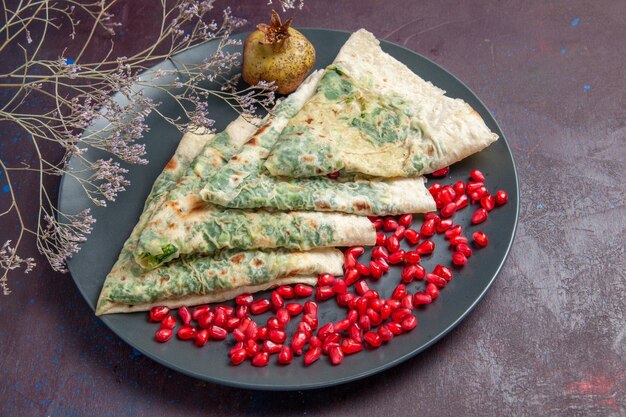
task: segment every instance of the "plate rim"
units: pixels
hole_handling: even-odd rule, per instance
[[[248,383],[221,377],[215,377],[195,372],[162,359],[157,355],[147,351],[137,346],[114,330],[106,316],[96,316],[111,331],[124,342],[144,355],[164,367],[194,378],[221,385],[242,389],[269,391],[286,391],[309,390],[336,386],[360,380],[379,373],[398,365],[414,357],[428,349],[447,335],[472,313],[477,305],[481,301],[499,276],[505,263],[508,259],[517,234],[519,220],[520,202],[519,176],[516,161],[510,145],[497,119],[479,96],[452,72],[425,56],[404,46],[376,37],[381,44],[387,44],[419,57],[449,75],[472,95],[488,113],[498,129],[511,159],[514,176],[516,198],[515,215],[511,236],[504,254],[494,274],[480,294],[465,311],[443,330],[423,345],[399,357],[359,373],[325,382],[302,383],[297,385],[265,385],[261,383]],[[317,31],[351,35],[353,31],[315,27],[299,27],[299,31]],[[95,306],[92,306],[89,298],[74,276],[69,262],[68,271],[75,285],[91,310],[95,312]],[[60,207],[64,187],[68,177],[65,173],[61,178],[57,198],[57,207]],[[157,66],[171,60],[167,59],[155,64],[145,72],[150,71]],[[234,36],[245,36],[251,32],[247,31],[234,34]],[[207,45],[203,43],[196,46],[190,50]]]

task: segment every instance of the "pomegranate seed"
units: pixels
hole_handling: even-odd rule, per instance
[[[478,208],[474,213],[471,220],[473,224],[479,224],[483,222],[487,219],[488,215],[488,212],[483,208]]]
[[[435,220],[435,223],[437,223],[441,220],[437,213],[433,212],[429,212],[424,214],[424,220],[431,220],[431,219]]]
[[[316,288],[316,297],[315,295],[316,300],[320,301],[324,301],[329,299],[333,297],[335,294],[333,290],[333,287],[329,286],[319,286],[317,287]]]
[[[238,328],[233,330],[233,336],[238,342],[242,342],[246,340],[246,334]]]
[[[434,182],[428,189],[430,193],[433,197],[434,198],[436,197],[443,187],[440,183]]]
[[[449,185],[446,185],[438,195],[438,199],[441,203],[441,204],[445,206],[447,204],[454,201],[455,200],[457,196],[455,191],[453,187]]]
[[[377,334],[383,342],[386,342],[390,340],[394,337],[394,334],[390,331],[386,325],[383,325],[378,328]]]
[[[313,294],[313,288],[309,286],[302,284],[298,284],[294,287],[294,291],[295,293],[298,297],[307,297]]]
[[[278,360],[279,364],[283,365],[287,365],[291,363],[293,360],[293,353],[292,349],[288,346],[283,346],[280,351],[279,355],[278,356]]]
[[[371,272],[369,268],[365,265],[358,262],[357,263],[355,268],[357,271],[362,276],[370,276]]]
[[[398,227],[392,234],[392,235],[397,237],[400,241],[403,238],[406,230],[407,229],[403,226],[398,226]]]
[[[178,329],[177,336],[182,340],[187,340],[195,338],[197,331],[195,327],[188,324],[185,324]]]
[[[471,171],[469,175],[471,179],[477,182],[483,182],[485,179],[484,174],[480,171],[476,169],[475,169]]]
[[[362,340],[363,333],[361,328],[358,324],[354,323],[353,322],[348,329],[348,333],[351,339],[355,340],[356,341],[361,342]]]
[[[383,230],[388,232],[396,230],[396,229],[399,225],[397,221],[394,218],[390,217],[386,217],[384,221],[383,226]]]
[[[222,340],[226,338],[228,334],[226,330],[224,328],[214,325],[208,329],[209,331],[210,336],[214,339]]]
[[[244,332],[248,329],[247,328],[252,321],[253,320],[249,317],[244,317],[238,327],[238,329]]]
[[[356,295],[349,293],[344,293],[342,294],[338,294],[336,298],[338,305],[343,306],[345,307],[349,305],[350,301],[354,299]]]
[[[396,300],[400,300],[406,296],[407,294],[406,286],[403,284],[398,284],[395,288],[392,294],[391,298]]]
[[[355,268],[357,262],[356,257],[350,254],[346,253],[344,256],[344,268],[348,269],[349,268]]]
[[[335,279],[335,280],[332,287],[334,293],[337,294],[341,294],[346,292],[347,290],[347,286],[344,280],[342,279]]]
[[[360,274],[358,272],[355,268],[350,268],[345,271],[344,275],[344,279],[347,286],[349,286],[353,284],[360,278]]]
[[[338,171],[335,172],[327,174],[327,177],[330,179],[336,179],[340,176],[340,172]]]
[[[225,324],[226,320],[226,315],[224,311],[220,309],[221,310],[216,310],[215,316],[213,320],[213,324],[215,324],[219,326],[223,326]]]
[[[297,303],[290,303],[285,306],[285,307],[288,312],[290,316],[295,316],[299,315],[302,311],[303,310],[303,306]]]
[[[468,243],[468,239],[464,236],[460,235],[459,236],[455,236],[451,238],[450,239],[450,245],[455,246],[461,244],[466,244]]]
[[[282,330],[274,329],[268,331],[268,339],[275,343],[280,344],[284,343],[286,340],[286,332]]]
[[[311,336],[309,340],[309,345],[311,348],[320,347],[322,346],[322,341],[316,336]]]
[[[439,295],[439,290],[434,284],[428,283],[425,289],[425,293],[430,296],[432,300],[436,299]]]
[[[307,314],[314,315],[312,316],[317,316],[319,309],[319,307],[317,303],[313,301],[306,301],[304,305],[304,312]]]
[[[194,340],[194,344],[199,347],[201,347],[205,345],[208,341],[210,337],[209,330],[205,329],[200,329],[197,333]]]
[[[324,273],[318,276],[318,278],[317,285],[322,286],[324,286],[333,285],[335,278],[334,276],[328,273]]]
[[[166,342],[172,337],[173,333],[174,332],[170,329],[166,328],[162,328],[155,332],[155,340],[158,342],[162,343]]]
[[[322,341],[325,340],[328,335],[335,332],[334,325],[331,321],[320,328],[317,333],[318,338],[322,340]]]
[[[261,314],[267,311],[271,308],[272,304],[269,299],[265,298],[263,298],[253,302],[250,306],[250,310],[252,314],[257,315]]]
[[[390,266],[387,260],[383,259],[379,259],[375,261],[380,265],[380,266],[383,271],[386,272],[390,270]]]
[[[378,232],[376,234],[376,245],[379,246],[385,246],[386,244],[386,236],[384,233]]]
[[[280,294],[283,299],[290,299],[294,298],[295,294],[293,287],[284,285],[285,286],[279,286],[276,290],[277,293]]]
[[[386,305],[388,305],[392,310],[392,311],[397,309],[401,307],[401,303],[400,300],[390,299],[386,299],[388,300],[385,300]]]
[[[404,308],[401,308],[394,310],[391,315],[391,319],[395,322],[397,323],[401,323],[404,318],[405,318],[411,314],[411,310]]]
[[[457,181],[453,186],[453,188],[458,197],[459,196],[463,194],[465,194],[465,183],[462,181]]]
[[[369,268],[373,279],[377,280],[381,278],[384,272],[379,263],[375,261],[371,261],[370,264]]]
[[[357,341],[350,339],[344,339],[341,344],[341,350],[342,350],[344,354],[348,355],[356,353],[362,350],[363,349],[363,345]]]
[[[284,325],[288,323],[290,320],[291,315],[290,315],[289,311],[285,308],[280,308],[276,313],[276,317],[278,321]]]
[[[253,340],[249,339],[245,341],[245,349],[248,356],[253,357],[259,352],[259,346],[257,342]]]
[[[270,329],[277,329],[281,330],[285,327],[284,323],[280,322],[277,317],[270,317],[267,321],[267,327]],[[253,327],[254,326],[250,325],[247,330],[251,327]]]
[[[242,363],[248,357],[247,353],[245,349],[239,348],[241,349],[236,349],[235,351],[231,351],[230,356],[231,363],[234,365],[238,365]]]
[[[442,277],[448,281],[450,281],[452,278],[453,273],[452,272],[449,268],[444,266],[440,264],[437,264],[434,269],[433,273],[441,277]]]
[[[406,296],[402,298],[401,303],[402,308],[406,308],[410,310],[414,310],[413,297],[411,294],[407,294]]]
[[[405,251],[401,249],[399,249],[399,250],[391,254],[390,255],[388,261],[391,264],[398,264],[404,262],[405,258]]]
[[[411,282],[415,279],[418,269],[418,265],[410,264],[406,264],[408,265],[405,265],[401,272],[401,276],[402,282],[406,283],[410,283]]]
[[[216,311],[221,310],[223,311],[224,315],[228,318],[233,316],[235,311],[234,307],[222,305],[219,305],[215,307],[215,309]]]
[[[457,205],[453,202],[449,202],[451,203],[446,204],[440,211],[441,216],[445,218],[451,217],[457,210]]]
[[[366,299],[362,297],[358,297],[355,301],[354,303],[354,307],[358,312],[361,316],[365,314],[368,307],[369,301]]]
[[[503,205],[507,203],[508,199],[508,194],[503,190],[499,190],[496,192],[495,201],[497,205]]]
[[[470,199],[475,202],[480,200],[481,196],[482,198],[482,193],[478,190],[473,192],[470,195]]]
[[[170,314],[169,313],[166,317],[161,320],[160,327],[163,329],[173,329],[176,325],[176,320],[174,316]]]
[[[169,313],[170,309],[168,307],[164,306],[155,306],[150,309],[149,316],[150,320],[154,322],[159,322],[165,318]]]
[[[463,208],[464,208],[469,204],[469,200],[467,196],[468,195],[462,194],[457,197],[454,202],[456,206],[457,211],[462,209]]]
[[[443,288],[446,286],[447,282],[444,278],[434,274],[428,273],[425,277],[426,281],[435,285],[439,288]]]
[[[347,249],[345,252],[346,255],[350,255],[355,257],[355,258],[359,256],[364,253],[365,250],[364,247],[360,246],[355,246]]]
[[[331,359],[331,363],[334,365],[338,365],[343,361],[344,355],[343,351],[342,350],[338,345],[331,347],[329,351],[329,355]]]
[[[450,169],[448,168],[450,167],[445,167],[443,168],[442,168],[431,173],[433,174],[430,174],[434,177],[444,177],[448,175]]]
[[[313,347],[308,350],[304,356],[304,362],[305,366],[307,366],[313,363],[319,359],[322,353],[322,350],[318,347]]]
[[[375,348],[379,347],[382,343],[382,339],[381,338],[377,333],[370,331],[366,333],[365,332],[364,339],[368,344],[371,348]]]
[[[205,329],[210,327],[213,323],[214,321],[215,315],[213,312],[209,311],[202,316],[197,320],[198,324],[198,326]]]
[[[414,305],[426,305],[431,303],[432,299],[430,295],[425,293],[419,292],[415,294],[414,293],[413,300]]]
[[[470,257],[472,254],[472,250],[467,244],[463,243],[456,245],[456,250],[459,252],[463,253],[466,257]]]
[[[361,280],[355,284],[355,289],[358,294],[361,295],[365,294],[370,289],[366,281],[362,280]]]
[[[249,306],[253,301],[253,294],[249,294],[245,293],[247,294],[242,294],[236,297],[234,302],[238,305],[242,305]]]
[[[396,236],[392,235],[388,237],[386,246],[388,250],[392,253],[397,251],[400,247],[399,239]]]
[[[372,326],[370,317],[366,315],[364,315],[359,317],[359,322],[358,320],[359,327],[365,331],[369,330],[371,327]]]
[[[192,314],[192,319],[197,321],[199,318],[209,311],[210,311],[211,307],[207,305],[201,305],[203,306],[198,306],[193,309]]]
[[[479,247],[483,247],[487,246],[489,241],[487,236],[484,232],[478,231],[474,232],[472,236],[474,241]]]
[[[294,335],[291,342],[291,346],[295,351],[299,350],[303,348],[308,338],[306,334],[306,333],[299,331],[294,334]]]
[[[240,318],[242,318],[249,314],[249,306],[243,305],[238,305],[236,309],[236,316]]]
[[[282,349],[284,347],[280,344],[276,344],[270,340],[266,340],[263,344],[262,349],[263,351],[268,353],[269,354],[279,353]]]
[[[456,252],[452,254],[452,263],[458,266],[462,266],[466,264],[467,262],[467,258],[463,253],[459,252]]]
[[[178,315],[182,321],[185,325],[189,324],[191,322],[192,318],[191,312],[189,310],[186,306],[183,306],[178,309]]]
[[[399,225],[403,226],[406,228],[408,228],[411,224],[413,220],[413,215],[411,214],[405,214],[401,216],[398,221]]]
[[[349,319],[345,318],[347,319],[343,319],[334,324],[334,328],[335,332],[342,332],[346,330],[350,327],[351,323]]]
[[[269,361],[269,354],[266,352],[259,352],[253,357],[252,361],[252,365],[258,367],[263,367],[267,365]]]
[[[379,313],[372,309],[373,308],[368,308],[366,313],[370,320],[372,326],[376,326],[380,324],[382,322],[382,318]]]
[[[383,227],[384,220],[382,218],[378,218],[374,223],[375,230],[381,230]]]
[[[412,229],[407,229],[404,234],[404,236],[407,241],[413,245],[417,244],[418,240],[419,242],[420,237],[419,233],[416,230]]]
[[[418,323],[417,317],[413,315],[410,315],[404,319],[401,324],[402,328],[406,331],[410,331],[416,327]]]
[[[377,291],[373,290],[368,290],[363,294],[363,298],[367,300],[368,300],[368,304],[375,299],[378,299],[379,295],[379,294]]]
[[[389,252],[387,251],[386,247],[380,246],[376,246],[372,251],[371,255],[373,260],[374,259],[383,259],[388,260],[389,256]]]
[[[495,200],[494,196],[490,195],[485,195],[480,199],[480,203],[483,208],[489,212],[490,211],[495,207]]]
[[[283,307],[284,303],[284,302],[283,298],[277,293],[279,292],[273,291],[271,295],[271,303],[273,308],[276,309]]]
[[[228,319],[226,323],[226,328],[228,331],[232,331],[233,329],[237,328],[240,323],[241,319],[236,317],[232,317]]]
[[[408,263],[412,264],[416,264],[420,262],[421,258],[419,254],[415,251],[410,251],[405,253],[405,259]]]
[[[468,181],[466,185],[466,194],[469,195],[477,191],[482,187],[484,186],[484,182]]]
[[[306,323],[313,329],[317,329],[319,322],[317,317],[313,315],[309,314],[305,314],[302,319],[302,321]]]
[[[435,234],[435,230],[436,224],[435,219],[427,219],[422,225],[420,229],[420,235],[428,237],[432,236]]]
[[[263,326],[258,328],[257,339],[260,340],[266,340],[268,337],[269,330],[267,326]]]
[[[435,249],[435,245],[433,241],[429,240],[426,240],[422,242],[416,247],[416,252],[420,255],[428,255],[432,253]]]
[[[393,310],[390,305],[385,303],[381,308],[380,311],[381,319],[384,320],[385,320],[390,317],[391,313]]]
[[[449,239],[450,239],[453,237],[461,235],[462,231],[462,229],[460,225],[457,225],[449,229],[445,232],[445,237]]]
[[[403,329],[400,323],[390,322],[385,325],[390,332],[394,335],[399,335],[403,333]]]

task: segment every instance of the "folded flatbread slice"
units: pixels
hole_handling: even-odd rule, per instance
[[[377,177],[414,177],[440,169],[483,149],[498,138],[486,125],[478,113],[462,100],[445,96],[445,92],[419,77],[403,64],[381,50],[378,40],[370,33],[362,29],[353,34],[343,46],[332,65],[328,67],[313,96],[298,114],[285,127],[265,164],[271,174],[277,176],[302,177],[321,176],[336,172],[360,173]]]
[[[135,253],[135,261],[144,268],[154,268],[182,255],[198,254],[209,255],[229,248],[254,249],[286,248],[299,251],[322,247],[362,245],[373,245],[375,241],[375,229],[369,220],[361,217],[335,213],[249,211],[210,206],[200,198],[199,192],[202,186],[202,168],[207,160],[193,162],[193,174],[182,178],[146,224],[140,236]],[[269,121],[255,135],[251,141],[268,136],[276,137],[282,128],[311,95],[322,72],[312,74],[295,92],[278,105]],[[231,159],[246,165],[254,162],[244,149]],[[245,178],[245,170],[230,177],[233,182]],[[212,148],[210,143],[202,153],[209,155]],[[242,135],[237,140],[247,140],[251,135]],[[214,174],[221,175],[221,169]]]

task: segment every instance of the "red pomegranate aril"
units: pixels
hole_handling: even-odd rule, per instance
[[[403,283],[408,283],[412,282],[415,278],[417,272],[418,266],[413,264],[408,264],[406,265],[405,265],[401,272],[401,279]]]
[[[416,264],[420,262],[421,260],[421,256],[415,251],[410,251],[405,253],[405,260],[410,264]]]
[[[445,218],[449,218],[450,217],[457,211],[457,207],[455,203],[453,202],[449,202],[451,203],[446,204],[440,211],[441,216]]]
[[[370,270],[367,266],[358,262],[357,263],[355,268],[357,271],[362,276],[369,276],[371,275],[371,271]]]
[[[435,220],[435,223],[437,223],[441,220],[439,216],[436,212],[429,212],[424,214],[424,220],[431,220],[431,219]]]
[[[432,303],[432,297],[428,294],[421,292],[419,292],[413,295],[413,302],[415,306],[422,305],[426,305]]]
[[[468,243],[468,239],[465,236],[459,235],[451,238],[450,239],[450,245],[455,246],[461,244],[466,244]]]
[[[380,266],[383,270],[385,272],[389,271],[390,270],[390,266],[387,260],[381,258],[381,259],[376,260],[376,261]]]
[[[426,281],[435,285],[439,288],[443,288],[446,286],[447,282],[444,278],[434,274],[430,273],[427,273],[425,277]]]
[[[208,329],[210,334],[211,338],[215,339],[222,340],[226,338],[228,334],[226,330],[224,328],[214,325]]]
[[[400,225],[392,234],[394,236],[401,240],[404,236],[406,229],[405,227]]]
[[[262,350],[270,354],[278,353],[282,350],[283,346],[281,344],[277,344],[270,340],[267,340],[263,342]]]
[[[213,312],[209,311],[202,316],[197,320],[198,326],[205,329],[210,327],[213,323],[215,320],[215,315]],[[223,313],[221,313],[221,316],[223,316]]]
[[[290,316],[295,316],[299,315],[302,311],[303,310],[303,306],[297,303],[287,303],[285,307],[288,312]]]
[[[362,296],[364,294],[368,291],[370,290],[370,289],[366,281],[365,280],[361,280],[355,284],[355,289],[358,294]]]
[[[266,298],[262,298],[253,302],[250,306],[250,310],[252,314],[257,315],[267,312],[272,306],[272,304],[270,300]]]
[[[371,300],[376,299],[379,297],[379,293],[377,291],[373,290],[370,289],[363,294],[363,298],[367,299],[368,301],[368,305]]]
[[[339,306],[347,307],[352,299],[354,299],[355,295],[350,293],[343,293],[337,295],[336,299]]]
[[[489,212],[490,211],[495,207],[495,198],[491,195],[485,195],[487,196],[483,196],[480,200],[480,203],[483,208]]]
[[[449,167],[446,167],[442,168],[431,173],[433,174],[430,174],[434,177],[443,177],[447,176],[450,170]]]
[[[347,286],[344,280],[342,279],[336,278],[332,286],[333,292],[336,294],[341,294],[346,292],[347,290]]]
[[[223,305],[219,305],[215,307],[216,312],[217,311],[222,310],[226,318],[232,317],[233,316],[235,311],[234,307]]]
[[[282,346],[282,347],[278,356],[278,363],[282,365],[286,365],[290,364],[293,360],[293,352],[290,346]]]
[[[310,314],[305,314],[302,319],[302,321],[308,324],[311,328],[312,329],[317,329],[318,325],[319,325],[319,321],[317,317]]]
[[[186,325],[191,323],[192,317],[191,313],[187,307],[183,306],[178,309],[178,315],[183,323]]]
[[[340,171],[335,171],[337,172],[334,172],[327,174],[327,177],[330,179],[336,179],[341,175]]]
[[[269,328],[266,326],[263,326],[259,327],[257,335],[257,340],[265,340],[268,338]]]
[[[233,355],[232,354],[235,352],[240,349],[245,349],[245,346],[243,342],[238,342],[230,349],[229,354]]]
[[[246,333],[237,328],[233,330],[233,336],[238,342],[242,342],[246,340]]]
[[[330,322],[320,328],[317,333],[318,338],[323,341],[327,336],[335,331],[334,327],[334,323]]]
[[[307,314],[314,315],[312,316],[317,316],[319,309],[319,308],[318,304],[314,301],[306,301],[304,304],[304,312]]]
[[[399,225],[397,221],[394,218],[390,217],[386,217],[384,220],[383,226],[383,230],[387,232],[394,231]]]
[[[285,328],[285,324],[280,321],[279,321],[277,317],[269,317],[267,321],[267,327],[270,329],[277,329],[281,330]],[[248,328],[253,327],[252,324]]]
[[[385,324],[386,328],[395,336],[402,334],[404,331],[400,323],[390,322],[389,322]]]
[[[456,246],[456,250],[459,252],[463,253],[465,256],[469,258],[472,254],[472,249],[465,243],[461,243]]]
[[[306,333],[299,331],[294,334],[294,335],[291,342],[291,347],[296,351],[303,348],[307,341],[308,337]]]
[[[294,291],[295,293],[298,297],[307,297],[313,294],[313,288],[309,286],[302,284],[298,284],[294,287]]]
[[[382,230],[384,222],[385,221],[381,218],[379,218],[373,222],[376,231],[377,230]]]
[[[357,311],[355,310],[350,310],[346,316],[350,323],[356,323],[358,319],[359,316]]]
[[[465,265],[467,262],[467,258],[463,253],[459,252],[454,252],[452,255],[452,261],[454,265],[461,266]]]
[[[342,332],[346,330],[350,327],[351,323],[347,318],[345,319],[340,320],[334,324],[334,331],[337,332]]]
[[[253,357],[258,353],[259,353],[259,345],[256,341],[249,339],[245,341],[245,349],[248,355],[248,356]]]
[[[364,247],[360,246],[356,246],[346,249],[345,254],[348,255],[354,256],[356,258],[364,253],[365,250]]]
[[[235,303],[238,305],[242,305],[249,306],[253,301],[253,295],[251,294],[241,294],[235,298]]]
[[[344,256],[344,268],[355,268],[357,261],[355,256],[351,254],[346,253]]]
[[[199,318],[209,311],[210,311],[211,307],[207,305],[201,305],[203,306],[198,306],[193,309],[192,314],[192,319],[197,321]]]
[[[447,280],[445,281],[449,281],[452,279],[453,273],[449,268],[440,264],[437,264],[434,269],[433,272],[435,274]]]
[[[307,366],[313,363],[319,359],[321,357],[322,351],[320,347],[312,347],[305,353],[304,358],[304,362],[305,366]]]
[[[507,203],[508,199],[508,194],[503,190],[498,190],[496,193],[495,197],[495,201],[497,205],[503,205]]]
[[[392,311],[397,309],[401,307],[401,301],[399,300],[392,299],[388,299],[386,300],[385,301],[386,305],[388,305],[392,310]]]
[[[162,328],[158,330],[157,330],[155,334],[155,340],[160,343],[162,343],[166,342],[172,337],[173,333],[172,329],[166,328]]]
[[[488,212],[483,208],[478,208],[474,213],[471,220],[473,224],[478,224],[482,223],[486,220],[488,216]]]
[[[410,310],[414,310],[413,297],[411,294],[407,294],[401,301],[401,304],[402,308],[406,308]]]
[[[317,301],[324,301],[334,297],[335,294],[333,290],[333,287],[329,286],[319,286],[317,287],[316,288],[316,295],[315,297]]]
[[[390,317],[391,313],[393,310],[391,306],[388,304],[386,303],[381,307],[380,312],[381,318],[383,321]]]
[[[475,191],[471,193],[470,192],[469,198],[474,202],[475,202],[479,201],[482,196],[482,195],[479,191]]]
[[[230,317],[226,322],[226,327],[227,331],[231,331],[236,328],[237,328],[240,323],[241,319],[236,317]]]
[[[411,310],[404,308],[401,308],[394,310],[391,315],[391,318],[394,322],[398,323],[402,322],[402,320],[411,314]]]
[[[360,316],[358,321],[359,327],[365,331],[368,331],[372,326],[371,320],[369,316],[365,315],[361,315],[363,316]]]
[[[444,206],[452,202],[456,199],[457,195],[453,187],[449,185],[446,185],[438,195],[438,199]]]
[[[385,234],[380,232],[377,232],[376,235],[376,245],[379,246],[385,246],[386,244],[386,239],[387,239]]]
[[[485,178],[484,174],[480,171],[476,169],[475,169],[471,171],[469,175],[471,179],[477,182],[484,182]]]
[[[295,294],[293,287],[285,285],[283,286],[279,286],[276,290],[277,293],[280,294],[283,299],[290,299],[294,298]]]
[[[332,346],[329,350],[329,355],[331,359],[331,363],[334,365],[339,365],[343,361],[344,355],[344,354],[339,345],[337,344],[336,346]]]
[[[317,285],[320,286],[324,286],[333,285],[335,278],[332,274],[327,273],[323,273],[318,276]]]
[[[355,307],[361,316],[362,315],[366,314],[367,309],[369,304],[369,300],[363,297],[359,297],[355,302]]]
[[[172,329],[177,326],[176,325],[176,320],[174,316],[170,314],[169,314],[163,318],[160,323],[160,327],[163,329]]]
[[[467,195],[463,194],[458,197],[457,198],[454,202],[456,206],[456,209],[457,211],[462,209],[469,205],[469,199]]]
[[[429,237],[434,235],[435,233],[436,227],[436,223],[435,219],[430,219],[426,220],[422,225],[420,229],[420,235],[423,236]]]
[[[439,289],[433,284],[429,283],[426,285],[425,292],[426,294],[430,296],[432,300],[436,299],[439,295]]]
[[[389,253],[386,247],[380,246],[376,246],[372,251],[371,255],[372,259],[382,259],[380,258],[387,260],[389,257]]]
[[[407,294],[407,290],[405,285],[403,284],[398,284],[395,288],[391,296],[391,298],[396,300],[400,300],[406,296]]]
[[[354,323],[349,326],[348,330],[348,334],[350,338],[361,343],[363,334],[361,327],[358,324]]]
[[[428,188],[428,190],[433,197],[433,198],[437,198],[436,197],[443,187],[442,184],[435,182]]]
[[[396,236],[392,235],[388,237],[387,241],[386,246],[390,253],[393,253],[400,249],[400,244],[399,240]]]
[[[280,308],[284,306],[284,302],[283,298],[277,293],[279,292],[273,291],[271,295],[271,302],[272,306],[275,310]]]
[[[399,249],[399,250],[391,254],[390,255],[388,260],[389,264],[393,264],[391,265],[403,263],[405,259],[405,251],[401,249]]]
[[[465,183],[462,181],[458,181],[452,186],[457,196],[457,197],[463,194],[465,194]]]
[[[383,342],[386,342],[392,339],[394,336],[393,332],[390,331],[386,325],[383,325],[378,328],[377,333]]]
[[[341,350],[342,350],[344,354],[348,355],[356,353],[362,350],[363,349],[363,345],[358,341],[357,341],[350,339],[344,339],[341,344]]]
[[[407,229],[404,234],[404,237],[410,244],[415,245],[419,241],[420,237],[419,233],[416,230],[412,229]]]
[[[359,280],[360,276],[359,272],[354,268],[350,268],[345,270],[344,277],[345,282],[347,286],[349,286],[353,284],[358,280]]]
[[[459,225],[457,225],[449,229],[445,232],[445,237],[449,239],[453,238],[453,237],[461,235],[462,231],[462,227]]]
[[[253,357],[252,361],[252,365],[258,367],[263,367],[267,365],[269,361],[269,354],[266,352],[259,352]]]
[[[379,263],[375,261],[371,261],[370,264],[369,268],[371,273],[372,279],[377,280],[381,278],[384,272]]]
[[[403,226],[406,228],[408,228],[411,224],[413,220],[413,215],[411,214],[405,214],[401,216],[400,217],[398,221],[399,225]]]
[[[169,313],[170,309],[168,307],[164,306],[155,306],[150,309],[149,316],[150,320],[154,322],[159,322],[163,320]]]
[[[382,343],[382,339],[377,333],[370,331],[366,333],[365,332],[364,339],[368,345],[372,348],[376,348],[380,346]]]
[[[188,324],[184,324],[186,325],[181,326],[177,332],[177,336],[182,340],[189,340],[195,338],[196,334],[197,334],[197,330],[195,327]]]
[[[245,317],[249,312],[249,306],[243,305],[238,305],[236,309],[236,317],[241,318]]]
[[[196,346],[201,347],[205,345],[208,341],[210,337],[209,330],[205,329],[200,329],[197,333],[194,339],[194,343]]]
[[[366,312],[367,316],[370,318],[371,326],[375,326],[379,325],[382,321],[380,314],[371,308],[368,308]]]
[[[478,231],[474,232],[472,236],[475,243],[480,247],[484,247],[488,245],[489,241],[487,236],[484,232]]]
[[[236,349],[235,351],[231,351],[230,356],[231,363],[234,365],[238,365],[245,361],[248,355],[245,349],[239,348],[241,349]]]
[[[419,255],[428,255],[432,253],[435,249],[435,245],[433,241],[429,240],[425,240],[418,245],[415,250]]]
[[[248,329],[247,328],[249,325],[253,320],[248,316],[249,317],[244,317],[241,321],[239,327],[238,325],[238,329],[244,332]]]
[[[404,319],[401,324],[402,328],[406,331],[410,331],[416,327],[418,323],[417,317],[413,315],[410,315]]]
[[[371,308],[375,311],[380,312],[384,305],[385,305],[385,301],[383,299],[379,298],[378,294],[375,290],[371,292],[376,293],[376,298],[369,298],[368,303],[369,308]]]
[[[286,308],[280,308],[276,313],[276,317],[278,321],[284,325],[288,323],[290,320],[291,316],[289,312]]]
[[[322,346],[322,342],[320,338],[316,336],[311,336],[309,339],[309,345],[311,348],[316,347],[320,347]]]
[[[468,181],[466,184],[466,194],[469,195],[484,186],[484,183],[479,181]]]
[[[273,342],[279,344],[281,344],[285,342],[287,336],[285,331],[276,329],[270,329],[268,333],[268,338]]]

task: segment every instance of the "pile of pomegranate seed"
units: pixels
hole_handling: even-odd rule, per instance
[[[230,360],[233,365],[238,365],[249,359],[253,366],[262,367],[269,363],[271,355],[277,354],[277,364],[288,365],[298,356],[302,356],[306,367],[326,355],[334,366],[341,364],[345,357],[369,349],[376,349],[396,337],[413,330],[419,324],[413,309],[433,303],[454,275],[449,267],[439,264],[429,273],[421,264],[421,257],[434,253],[435,243],[428,238],[443,233],[452,248],[451,263],[458,267],[465,265],[474,252],[461,226],[454,224],[453,218],[456,212],[473,204],[477,207],[471,217],[472,224],[477,225],[486,221],[492,209],[508,202],[507,192],[500,190],[491,195],[485,185],[485,177],[479,170],[472,170],[469,181],[446,185],[436,182],[429,187],[439,213],[426,213],[419,231],[411,228],[414,215],[406,214],[399,217],[369,217],[377,229],[376,246],[372,249],[370,261],[359,259],[365,252],[364,247],[351,247],[344,252],[344,278],[338,278],[326,273],[320,275],[315,288],[302,284],[276,287],[269,298],[256,298],[251,294],[242,294],[235,298],[235,307],[224,305],[200,305],[191,310],[184,306],[177,310],[178,321],[166,306],[153,307],[149,313],[150,320],[161,324],[155,335],[156,342],[167,342],[173,335],[179,321],[181,325],[176,332],[178,339],[193,341],[198,348],[213,340],[223,341],[231,333],[236,344],[230,349]],[[391,269],[393,264],[401,268],[401,279],[388,299],[369,287],[368,280],[377,281]],[[332,299],[346,311],[345,317],[335,322],[319,323],[318,304]],[[475,231],[472,235],[474,249],[486,247],[490,241],[483,231]],[[424,290],[410,293],[406,285],[417,280],[422,280],[426,283]],[[252,317],[272,310],[272,315],[260,326]],[[295,334],[287,335],[286,325],[293,320],[298,320]],[[450,171],[448,167],[431,174],[435,177],[446,177]],[[414,249],[407,251],[401,249],[400,244],[403,239]],[[316,299],[303,302],[297,300],[312,296]]]

